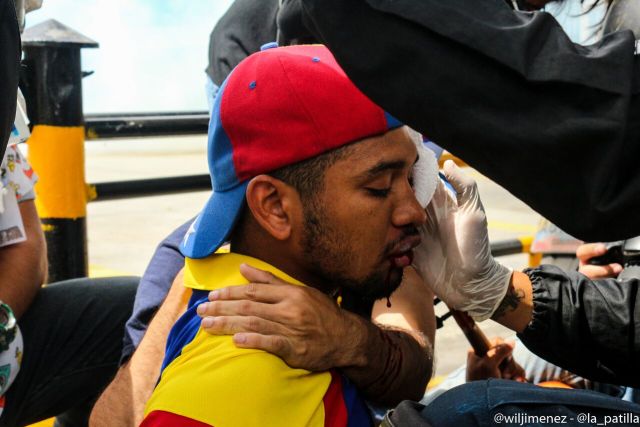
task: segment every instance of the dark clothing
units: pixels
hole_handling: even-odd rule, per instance
[[[307,44],[317,44],[318,42],[309,31],[304,24],[302,16],[302,5],[299,0],[281,0],[281,5],[278,12],[276,21],[278,33],[278,42],[280,46],[288,45]]]
[[[175,230],[158,245],[149,264],[140,280],[131,316],[126,323],[124,341],[121,359],[121,363],[127,362],[140,343],[153,317],[166,297],[177,274],[184,266],[184,258],[179,249],[179,245],[191,224],[196,218],[192,218]]]
[[[276,41],[277,35],[276,22],[279,0],[235,0],[224,15],[219,19],[210,36],[209,53],[209,64],[206,71],[216,85],[220,86],[233,68],[242,60],[251,54],[257,52],[263,44]]]
[[[263,44],[276,41],[282,46],[294,44],[317,43],[306,28],[302,21],[301,3],[297,0],[235,0],[225,14],[219,19],[210,36],[209,51],[209,64],[206,71],[216,85],[220,86],[234,67],[246,57],[258,51]]]
[[[122,346],[122,333],[125,322],[130,315],[138,278],[103,278],[99,279],[76,279],[48,285],[40,291],[24,316],[18,322],[24,339],[24,354],[20,371],[6,395],[6,405],[0,420],[0,426],[22,426],[66,412],[61,415],[57,425],[79,427],[87,425],[90,412],[94,402],[116,373]]]
[[[317,38],[327,44],[344,70],[361,90],[390,113],[463,159],[572,235],[590,241],[606,241],[640,235],[640,225],[636,213],[640,211],[640,175],[637,163],[640,152],[640,60],[635,53],[635,39],[630,31],[611,34],[595,46],[585,47],[573,44],[552,16],[546,13],[518,13],[511,11],[503,0],[302,0],[305,24]]]
[[[416,413],[402,408],[404,402],[395,411],[399,413],[390,416],[391,421],[397,426],[409,425],[414,426],[428,425],[440,427],[480,426],[485,427],[500,425],[510,426],[549,425],[592,426],[611,424],[628,426],[637,425],[640,420],[640,406],[601,393],[584,390],[551,389],[512,381],[491,379],[493,380],[471,382],[455,388],[440,396],[423,408],[413,402],[412,409],[421,410],[421,421],[414,416],[401,418],[400,415]]]
[[[18,26],[14,5],[11,0],[0,0],[0,159],[3,158],[6,146],[15,118],[17,95],[19,66],[21,54],[20,36]]]
[[[591,280],[577,272],[565,272],[554,265],[525,270],[533,285],[533,319],[527,328],[518,336],[531,351],[548,361],[588,379],[609,383],[640,387],[640,301],[638,297],[640,280],[634,278],[625,280],[607,279]]]

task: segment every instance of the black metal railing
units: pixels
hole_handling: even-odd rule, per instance
[[[91,114],[85,115],[85,134],[87,140],[93,140],[111,138],[169,136],[201,134],[206,134],[208,130],[209,114],[205,111],[195,111],[193,112],[138,113],[104,114]]]

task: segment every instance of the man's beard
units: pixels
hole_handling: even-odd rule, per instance
[[[348,240],[339,234],[331,225],[324,209],[317,203],[307,203],[304,208],[304,215],[303,234],[301,244],[307,261],[311,267],[311,271],[326,288],[319,289],[328,294],[343,289],[364,300],[373,301],[389,296],[399,287],[402,277],[402,272],[393,275],[391,269],[374,269],[369,275],[362,279],[352,278],[350,270],[352,252]],[[382,254],[375,253],[370,256],[377,258],[380,264],[386,261]]]

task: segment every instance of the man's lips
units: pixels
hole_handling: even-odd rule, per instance
[[[392,265],[397,268],[403,268],[411,265],[413,258],[413,249],[419,245],[421,241],[421,237],[418,235],[412,235],[404,238],[394,247],[388,258]]]

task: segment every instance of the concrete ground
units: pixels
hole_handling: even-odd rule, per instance
[[[208,198],[208,192],[195,192],[182,194],[90,203],[88,210],[89,259],[93,272],[141,275],[157,244],[172,230],[198,213]],[[188,137],[90,141],[86,142],[86,181],[90,183],[207,173],[206,150],[206,135]],[[533,234],[539,216],[505,190],[473,170],[469,170],[478,182],[488,216],[491,241]],[[436,375],[443,375],[465,362],[468,343],[451,318],[437,334],[436,345]],[[486,321],[481,326],[489,337],[497,335],[508,336],[511,332],[491,321]],[[516,255],[501,258],[502,262],[516,269],[527,267],[527,255]],[[436,312],[443,311],[441,306]]]

